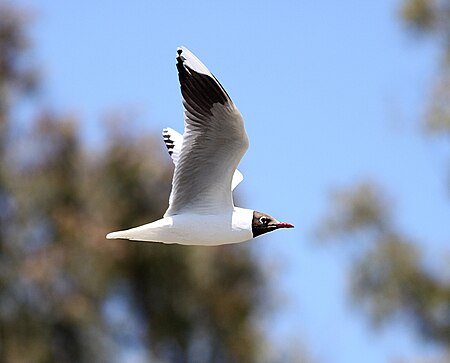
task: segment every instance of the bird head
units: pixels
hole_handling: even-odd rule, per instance
[[[284,228],[291,228],[295,227],[292,224],[284,222],[280,222],[271,216],[257,211],[253,211],[252,229],[252,233],[254,238],[265,233],[273,231],[277,229]]]

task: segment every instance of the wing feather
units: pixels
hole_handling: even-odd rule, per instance
[[[183,136],[173,129],[171,128],[164,128],[163,131],[163,138],[167,148],[170,156],[175,166],[178,164],[179,157],[183,141]],[[237,169],[236,169],[233,176],[231,189],[232,191],[241,183],[244,178],[242,173]]]
[[[185,128],[182,144],[172,183],[172,190],[165,216],[175,215],[187,210],[191,213],[208,214],[222,213],[233,209],[233,203],[231,189],[233,176],[240,161],[248,147],[248,140],[244,127],[242,116],[223,87],[205,66],[189,51],[185,48],[178,48],[177,66],[184,108]]]

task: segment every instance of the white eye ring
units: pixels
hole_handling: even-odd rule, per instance
[[[260,223],[265,225],[269,223],[270,220],[268,220],[270,219],[264,216],[263,216],[259,218],[259,221]]]

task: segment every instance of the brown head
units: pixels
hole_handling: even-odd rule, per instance
[[[253,238],[254,238],[265,233],[273,231],[277,229],[284,228],[291,228],[295,227],[291,224],[283,222],[280,222],[274,218],[269,215],[256,211],[253,212],[252,229]]]

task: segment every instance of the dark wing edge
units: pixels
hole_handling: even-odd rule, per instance
[[[190,117],[191,121],[202,121],[212,116],[212,109],[214,104],[218,103],[225,105],[228,103],[232,104],[231,98],[220,83],[208,69],[189,51],[182,47],[177,49],[177,67],[181,91],[183,99],[183,104]]]
[[[164,216],[170,216],[178,214],[187,208],[190,213],[213,214],[222,213],[233,208],[233,200],[231,191],[233,176],[240,161],[248,147],[248,141],[243,122],[242,116],[223,87],[201,61],[196,58],[190,51],[182,47],[177,50],[176,62],[182,96],[185,116],[185,127],[179,161],[176,165],[172,182],[172,189],[169,200],[169,207]]]

